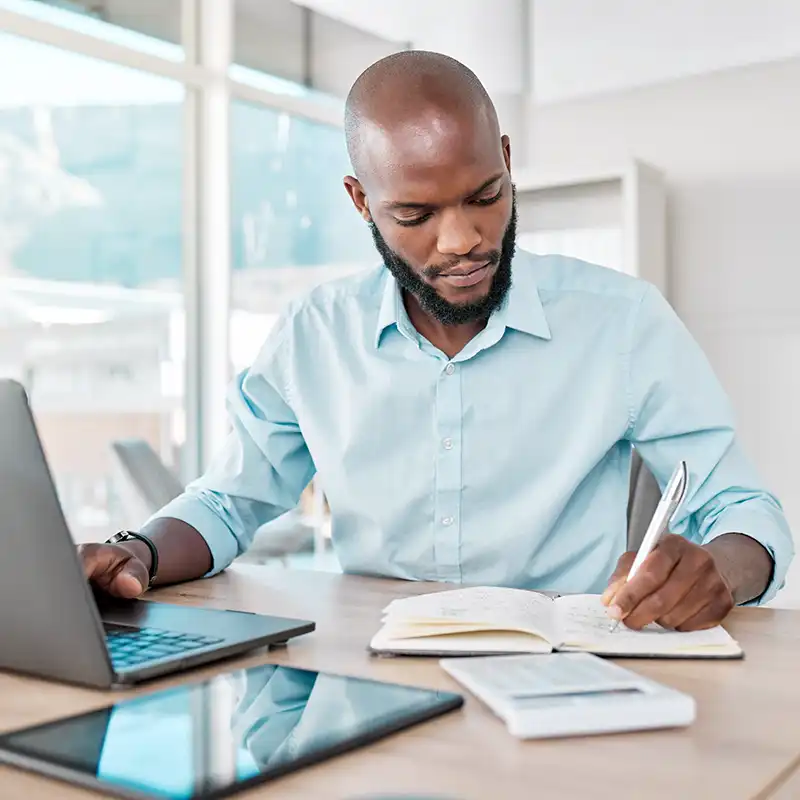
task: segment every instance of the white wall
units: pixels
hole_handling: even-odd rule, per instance
[[[557,102],[739,66],[800,56],[800,3],[793,0],[591,0],[526,0],[531,7],[533,58],[525,84],[535,86],[535,93],[541,102]],[[482,44],[464,58],[489,85],[496,70],[507,70],[507,52],[503,49],[510,36],[501,3],[473,0],[293,0],[388,39],[407,41],[423,46],[454,36],[480,36]],[[447,22],[431,26],[427,17],[447,15]],[[478,30],[468,30],[476,24],[474,12],[479,9]],[[264,0],[238,0],[256,5]]]
[[[528,139],[527,131],[532,101],[529,41],[532,23],[529,0],[429,0],[293,0],[320,13],[362,28],[378,36],[405,42],[412,48],[441,52],[459,60],[473,70],[479,77],[495,103],[502,128],[517,143],[515,153],[519,164],[527,160],[524,144]],[[337,75],[338,87],[345,82]],[[503,57],[498,57],[499,47]]]
[[[784,504],[797,537],[800,532],[800,262],[800,64],[799,60],[753,66],[588,100],[538,107],[534,122],[533,161],[543,167],[605,164],[632,156],[648,160],[665,171],[669,186],[669,232],[673,303],[705,350],[737,409],[743,444]],[[800,564],[791,594],[800,601]]]
[[[532,0],[535,18],[533,44],[536,95],[540,102],[561,101],[676,79],[744,65],[800,56],[800,3],[794,0],[605,0]]]

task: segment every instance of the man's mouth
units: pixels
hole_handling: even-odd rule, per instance
[[[470,287],[478,284],[486,277],[492,266],[492,262],[485,262],[484,264],[476,266],[466,270],[453,271],[439,275],[437,279],[455,287]]]

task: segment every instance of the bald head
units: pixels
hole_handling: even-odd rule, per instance
[[[481,127],[499,142],[500,136],[496,112],[492,102],[477,76],[459,61],[439,53],[424,51],[403,51],[379,60],[364,71],[351,88],[345,106],[345,130],[348,152],[356,175],[362,180],[368,177],[371,157],[381,150],[386,138],[417,137],[423,146],[432,137]]]
[[[501,136],[494,106],[475,74],[458,61],[443,55],[424,51],[403,51],[376,62],[357,79],[346,100],[346,140],[355,175],[344,177],[344,185],[358,213],[369,223],[378,251],[408,298],[414,298],[416,312],[445,326],[476,324],[500,304],[509,286],[515,233],[515,210],[510,172],[510,145],[507,137]]]

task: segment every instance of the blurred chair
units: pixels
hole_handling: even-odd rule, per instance
[[[123,479],[119,488],[127,519],[142,523],[169,502],[183,492],[184,486],[177,477],[164,463],[148,442],[141,439],[114,440],[110,446]],[[296,508],[261,527],[255,533],[252,545],[245,554],[239,557],[240,561],[262,564],[274,559],[280,560],[283,565],[288,567],[288,556],[294,553],[311,552],[314,547],[316,528],[304,520],[300,509]]]
[[[633,449],[631,462],[629,494],[627,516],[628,525],[627,540],[627,547],[629,551],[638,549],[661,497],[661,491],[655,478],[635,449]]]
[[[182,493],[184,487],[178,478],[164,463],[148,442],[142,439],[115,440],[111,444],[112,451],[123,474],[128,480],[131,488],[135,491],[146,515],[150,515]]]

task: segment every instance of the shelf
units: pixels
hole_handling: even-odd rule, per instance
[[[637,159],[620,166],[582,171],[547,172],[543,170],[514,172],[519,216],[519,245],[536,252],[557,252],[597,263],[649,281],[669,298],[669,287],[666,252],[666,194],[663,174],[656,168]]]

